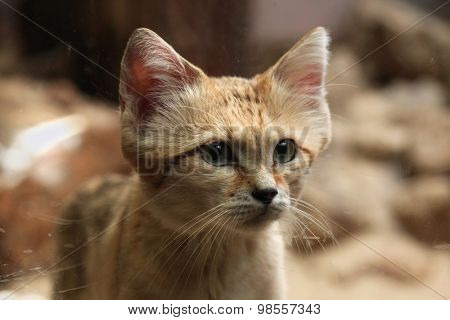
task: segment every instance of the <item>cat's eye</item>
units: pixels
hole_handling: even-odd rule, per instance
[[[296,145],[294,141],[290,139],[284,139],[279,142],[276,146],[274,151],[273,158],[274,162],[281,163],[285,163],[291,161],[295,158],[296,152]]]
[[[199,151],[204,161],[212,165],[216,166],[220,166],[231,165],[235,162],[233,154],[230,147],[225,142],[221,141],[216,141],[211,143],[203,145],[199,147]]]

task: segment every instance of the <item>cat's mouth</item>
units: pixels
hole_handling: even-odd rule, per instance
[[[253,208],[253,210],[248,210],[247,212],[243,213],[245,221],[244,224],[246,226],[255,226],[265,224],[276,220],[280,218],[283,210],[282,209],[272,205],[267,205],[263,207]]]

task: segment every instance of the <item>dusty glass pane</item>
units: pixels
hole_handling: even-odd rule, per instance
[[[290,201],[297,219],[281,231],[286,242],[285,271],[288,285],[285,297],[295,299],[433,299],[450,296],[450,203],[448,181],[450,169],[449,134],[449,100],[450,75],[449,8],[444,1],[278,1],[272,0],[214,1],[48,1],[8,0],[0,3],[0,297],[16,299],[30,298],[49,299],[57,295],[52,283],[59,273],[71,267],[83,274],[82,266],[64,263],[57,253],[57,247],[75,255],[82,244],[77,237],[59,240],[59,232],[76,221],[60,214],[75,191],[92,178],[112,174],[131,175],[137,159],[125,160],[121,148],[119,85],[121,60],[127,41],[135,28],[144,27],[153,30],[186,59],[212,77],[227,76],[251,77],[268,69],[307,32],[318,26],[327,28],[332,38],[327,76],[323,83],[331,111],[332,139],[327,149],[318,156],[307,175],[302,197]],[[230,156],[207,153],[207,166],[217,165],[214,170],[224,170],[219,166],[236,160]],[[60,290],[64,293],[81,291],[92,286],[89,282]],[[192,196],[209,192],[209,184],[192,191]],[[177,140],[179,131],[173,128],[162,135]],[[257,196],[263,201],[278,196],[273,192]],[[268,103],[243,95],[252,105]],[[190,166],[176,168],[178,176],[188,172]],[[292,153],[275,157],[288,160],[296,156]],[[194,135],[183,141],[183,146],[194,140]],[[150,166],[154,164],[148,159],[139,165]],[[306,153],[302,160],[306,164],[311,160]],[[104,224],[96,232],[101,239]],[[283,144],[277,152],[290,149]],[[308,73],[302,81],[314,79]],[[227,180],[218,179],[216,186]],[[226,100],[217,109],[226,107]],[[201,119],[193,117],[194,124]]]

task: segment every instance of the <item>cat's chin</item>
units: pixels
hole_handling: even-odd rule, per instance
[[[243,221],[242,227],[246,229],[259,229],[264,227],[281,218],[282,214],[283,214],[283,210],[277,207],[271,206],[265,206],[263,207],[254,209],[244,213],[241,213]]]

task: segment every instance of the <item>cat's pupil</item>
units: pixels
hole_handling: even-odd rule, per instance
[[[289,139],[284,139],[279,142],[275,148],[274,153],[274,161],[280,163],[285,163],[290,161],[293,160],[296,154],[296,148],[295,143],[293,140]]]
[[[216,166],[220,166],[229,165],[233,163],[233,155],[231,150],[226,143],[222,141],[214,142],[208,144],[202,145],[200,148],[200,152],[203,160],[211,164]]]

